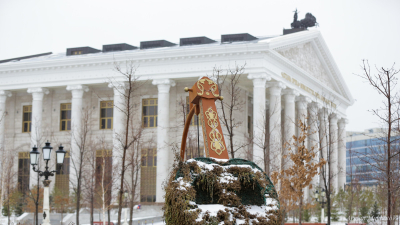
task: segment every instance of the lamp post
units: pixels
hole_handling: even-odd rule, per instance
[[[316,189],[315,196],[316,201],[320,203],[322,208],[321,209],[321,223],[325,222],[324,221],[324,204],[326,204],[325,198],[326,194],[325,189],[322,189],[321,194],[318,193],[318,189],[317,191]],[[318,198],[321,197],[321,200]]]
[[[54,173],[59,171],[54,170],[52,171],[47,170],[49,169],[48,163],[51,158],[51,152],[53,148],[48,141],[47,141],[42,149],[43,155],[43,159],[46,163],[44,172],[39,170],[35,168],[38,164],[40,153],[35,145],[30,153],[30,162],[33,167],[33,171],[38,173],[40,177],[44,176],[45,178],[43,181],[44,186],[43,215],[43,225],[50,225],[50,217],[49,194],[49,187],[51,180],[48,180],[49,176],[54,176]],[[56,152],[56,160],[57,164],[62,165],[64,162],[66,151],[63,150],[63,146],[61,144]]]

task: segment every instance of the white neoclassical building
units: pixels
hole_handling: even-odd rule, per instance
[[[142,153],[146,159],[142,165],[139,200],[143,202],[163,202],[162,182],[166,179],[174,157],[171,146],[180,143],[183,126],[180,100],[189,95],[183,91],[186,86],[191,87],[200,77],[212,74],[214,66],[224,69],[246,64],[239,86],[242,91],[241,97],[246,105],[235,115],[242,123],[235,131],[235,143],[251,142],[238,150],[236,157],[250,158],[261,167],[273,171],[282,166],[282,147],[289,138],[300,132],[295,123],[299,118],[310,125],[310,135],[307,139],[307,146],[321,146],[324,158],[329,152],[331,161],[332,185],[337,190],[345,185],[346,154],[345,139],[346,109],[354,103],[350,92],[319,30],[309,30],[281,36],[255,37],[249,34],[222,35],[220,40],[212,40],[206,37],[182,38],[177,44],[166,41],[142,42],[138,48],[127,44],[104,45],[102,50],[86,47],[67,49],[66,53],[55,54],[47,53],[40,55],[0,61],[0,112],[4,116],[0,123],[0,148],[16,152],[15,165],[18,176],[16,181],[22,191],[36,184],[35,174],[29,165],[28,152],[40,140],[50,140],[55,149],[61,142],[70,153],[76,146],[71,129],[79,125],[82,116],[81,108],[91,108],[91,136],[104,137],[109,146],[116,146],[115,132],[124,128],[121,120],[123,113],[115,109],[121,101],[120,91],[109,88],[110,79],[122,80],[121,75],[113,70],[113,62],[133,61],[138,67],[136,74],[144,83],[137,98],[136,122],[142,124],[145,133]],[[70,186],[76,176],[68,158],[63,172],[55,176],[51,185],[63,188]],[[108,156],[116,157],[111,148],[107,152]],[[113,159],[113,164],[118,164],[118,160]],[[266,142],[269,147],[262,147]],[[264,155],[267,149],[269,156]]]

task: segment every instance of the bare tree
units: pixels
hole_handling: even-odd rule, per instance
[[[386,207],[387,219],[387,224],[390,225],[392,218],[392,213],[394,205],[393,199],[398,192],[400,187],[399,166],[400,159],[399,155],[400,151],[398,146],[399,140],[395,136],[399,134],[396,129],[399,123],[400,118],[399,115],[400,104],[398,92],[396,89],[398,79],[397,75],[400,71],[395,69],[394,65],[390,68],[376,67],[376,73],[372,73],[369,64],[367,60],[363,60],[362,71],[363,69],[363,75],[357,75],[368,82],[383,98],[383,106],[377,109],[372,109],[371,112],[375,116],[381,121],[384,128],[384,134],[379,138],[384,144],[382,148],[378,149],[379,153],[372,160],[376,162],[371,164],[378,170],[377,174],[381,182],[385,184],[387,204]]]
[[[240,79],[244,73],[246,64],[241,66],[235,65],[235,67],[224,70],[220,68],[214,67],[212,77],[216,82],[218,86],[221,96],[225,95],[224,97],[224,101],[220,101],[219,105],[221,109],[222,114],[218,115],[222,124],[227,130],[227,134],[224,135],[228,137],[229,147],[229,151],[231,158],[235,158],[235,153],[239,150],[245,147],[249,144],[247,141],[243,142],[236,142],[234,141],[237,130],[243,123],[243,119],[237,119],[237,113],[242,112],[245,107],[246,103],[243,99],[243,95],[244,93],[243,89],[239,87]]]
[[[7,209],[8,225],[10,225],[11,206],[12,196],[13,194],[16,190],[16,184],[15,186],[16,176],[15,167],[13,166],[15,161],[15,152],[11,150],[7,151],[4,151],[2,156],[1,157],[3,158],[2,163],[4,171],[3,177],[2,177],[4,182],[3,189],[4,189],[3,194],[3,204],[5,203]]]
[[[77,177],[73,180],[70,178],[76,198],[76,224],[79,225],[79,218],[81,203],[82,192],[83,194],[82,187],[83,175],[87,165],[87,157],[93,144],[91,138],[91,119],[92,111],[89,107],[84,107],[81,112],[81,118],[80,125],[76,125],[72,133],[73,144],[75,145],[75,148],[71,148],[70,155],[70,159],[72,163],[72,169]]]
[[[114,93],[116,90],[121,98],[118,100],[114,99],[114,112],[117,110],[124,115],[123,121],[116,121],[116,123],[122,123],[124,127],[114,136],[118,143],[113,144],[117,146],[117,149],[121,162],[118,172],[120,175],[120,184],[118,190],[118,201],[119,205],[118,210],[118,224],[121,223],[123,197],[125,188],[125,176],[128,166],[127,160],[128,156],[128,152],[136,142],[135,138],[137,135],[132,127],[133,117],[137,109],[137,102],[135,102],[135,98],[140,88],[145,82],[138,81],[139,77],[135,75],[137,68],[133,61],[125,61],[124,66],[117,62],[114,62],[114,70],[123,78],[118,80],[115,78],[110,81],[110,86],[114,88]]]

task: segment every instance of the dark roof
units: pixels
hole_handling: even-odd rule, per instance
[[[97,53],[102,51],[91,47],[86,46],[86,47],[67,48],[66,56],[75,55],[80,55],[84,54]]]
[[[169,47],[177,45],[175,44],[165,40],[157,40],[155,41],[145,41],[140,43],[140,49],[142,49],[157,48],[162,47]]]
[[[138,49],[138,47],[134,46],[125,43],[121,43],[119,44],[115,44],[103,45],[102,51],[105,52],[124,51],[127,50],[131,50]]]
[[[200,37],[198,37],[182,38],[180,40],[180,46],[196,45],[207,44],[213,43],[217,41],[208,38],[204,36]]]
[[[12,61],[17,61],[21,60],[26,59],[37,57],[48,55],[52,54],[52,52],[46,52],[48,53],[43,53],[34,55],[26,56],[15,58],[8,59],[2,60],[0,60],[0,63],[4,63]]]
[[[249,41],[255,40],[259,38],[257,38],[247,33],[243,33],[239,34],[231,34],[221,35],[221,43],[225,43],[228,42],[228,43],[232,42]]]

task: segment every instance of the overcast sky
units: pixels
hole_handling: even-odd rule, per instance
[[[305,13],[310,12],[316,17],[321,32],[355,100],[355,104],[347,110],[349,122],[347,130],[359,131],[373,127],[380,127],[378,120],[367,110],[382,106],[380,95],[354,74],[362,74],[360,66],[363,59],[368,59],[371,65],[391,67],[394,62],[399,63],[394,66],[400,70],[400,0],[372,0],[296,1],[270,0],[258,1],[210,0],[154,1],[148,0],[136,1],[98,0],[94,1],[84,0],[75,1],[47,0],[0,0],[0,60],[16,57],[48,52],[59,53],[70,47],[90,46],[101,50],[103,44],[124,43],[138,46],[140,41],[164,39],[177,43],[181,37],[205,36],[219,40],[221,34],[242,33],[246,32],[256,36],[277,35],[282,34],[282,28],[289,28],[293,18],[293,12],[296,8],[300,11],[299,19],[304,18]]]

